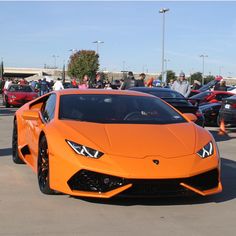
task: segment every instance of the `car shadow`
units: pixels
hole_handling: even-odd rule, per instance
[[[2,108],[1,106],[0,111],[0,116],[13,116],[15,113],[16,112],[16,108]]]
[[[2,148],[4,149],[0,149],[0,157],[3,156],[8,156],[12,154],[12,148]]]
[[[147,206],[178,205],[188,205],[205,204],[214,202],[219,203],[228,201],[232,200],[236,198],[236,185],[235,181],[236,177],[236,162],[225,158],[221,158],[222,178],[223,191],[221,193],[214,195],[203,197],[204,196],[195,195],[187,197],[171,197],[163,198],[165,197],[159,198],[118,198],[104,199],[75,197],[71,196],[76,199],[88,202],[97,204],[114,205],[124,206],[143,205]]]
[[[219,132],[215,130],[209,130],[209,131],[212,135],[214,138],[216,142],[220,142],[227,141],[232,139],[236,139],[236,137],[231,137],[230,134],[231,133],[235,132],[236,130],[232,129],[228,130],[226,130],[226,133],[222,135],[219,135]]]

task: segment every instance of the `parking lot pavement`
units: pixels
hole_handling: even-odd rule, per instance
[[[186,198],[152,199],[128,199],[96,200],[71,197],[67,195],[59,195],[53,196],[40,194],[37,184],[37,178],[30,168],[25,165],[16,165],[11,162],[11,137],[13,116],[15,109],[6,109],[0,106],[0,235],[95,235],[176,235],[174,236],[183,235],[234,235],[236,228],[235,224],[236,206],[236,165],[235,158],[236,130],[230,129],[228,136],[217,136],[217,128],[209,128],[210,131],[216,139],[219,147],[222,159],[222,175],[224,190],[221,194],[214,196],[204,198],[198,197]]]

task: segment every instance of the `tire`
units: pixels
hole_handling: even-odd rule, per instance
[[[221,119],[219,115],[217,117],[217,126],[220,127]]]
[[[19,158],[18,147],[18,135],[17,122],[18,121],[14,120],[13,128],[12,141],[12,159],[14,163],[19,164],[24,164],[24,161],[23,160]]]
[[[11,107],[10,106],[7,100],[7,97],[5,97],[5,107],[7,108]]]
[[[39,145],[38,162],[38,169],[37,173],[38,179],[39,188],[42,193],[50,195],[55,194],[55,193],[51,188],[50,190],[49,179],[49,172],[50,174],[49,167],[49,163],[48,146],[47,141],[45,136],[43,136],[40,141]]]

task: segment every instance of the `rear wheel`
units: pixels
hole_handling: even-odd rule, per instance
[[[18,121],[14,120],[13,128],[12,141],[12,159],[14,163],[19,164],[24,164],[24,162],[19,158],[18,149],[18,135],[17,122]]]
[[[45,136],[43,136],[40,141],[39,145],[38,164],[38,181],[39,187],[41,192],[45,194],[53,194],[55,193],[51,188],[50,190],[49,181],[49,157],[48,146],[47,141]]]

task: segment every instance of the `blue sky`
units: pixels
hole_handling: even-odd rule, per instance
[[[171,8],[166,15],[166,34],[165,57],[169,60],[168,67],[178,73],[182,70],[187,74],[202,70],[202,60],[198,55],[205,54],[209,56],[205,60],[205,74],[219,74],[219,70],[225,76],[236,76],[236,2],[152,2],[131,2],[0,2],[0,26],[1,30],[0,45],[0,57],[4,58],[5,65],[11,67],[41,67],[45,64],[53,67],[54,63],[53,55],[58,55],[57,66],[62,66],[63,61],[67,62],[70,55],[69,49],[91,49],[96,50],[96,46],[92,41],[99,40],[105,41],[99,48],[101,59],[101,69],[105,68],[109,70],[121,71],[124,63],[127,70],[157,72],[161,71],[162,14],[157,13],[161,7]]]

